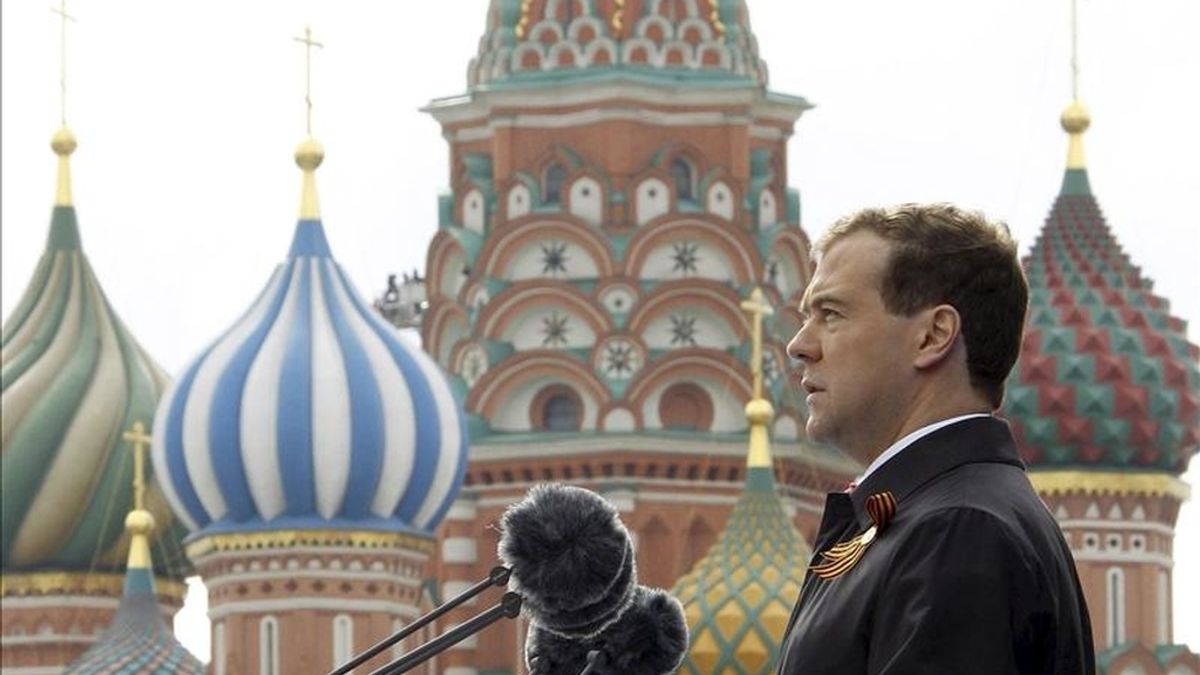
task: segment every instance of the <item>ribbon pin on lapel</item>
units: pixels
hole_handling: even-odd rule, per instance
[[[884,492],[871,495],[865,502],[865,509],[873,524],[863,532],[849,540],[837,544],[821,554],[825,561],[810,567],[811,571],[822,579],[833,579],[852,569],[862,557],[866,549],[890,522],[896,513],[896,500],[891,492]]]

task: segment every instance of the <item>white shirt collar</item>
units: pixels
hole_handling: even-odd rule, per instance
[[[979,417],[987,417],[991,415],[984,413],[972,413],[939,421],[922,427],[908,434],[891,445],[871,463],[863,474],[856,479],[855,484],[860,484],[873,472],[892,458],[924,436],[954,423],[968,419]]]

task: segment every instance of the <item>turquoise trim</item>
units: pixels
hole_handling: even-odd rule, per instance
[[[789,186],[786,190],[786,211],[787,223],[797,225],[801,223],[801,200],[799,191],[795,188]]]
[[[502,91],[527,88],[531,89],[556,88],[565,83],[586,83],[591,84],[629,81],[638,83],[678,85],[682,84],[707,86],[723,90],[760,89],[754,77],[725,71],[678,69],[669,70],[653,66],[623,64],[615,66],[598,66],[585,69],[572,68],[546,71],[522,71],[509,73],[498,79],[471,87],[471,92]]]
[[[449,230],[452,237],[462,246],[467,257],[468,262],[473,266],[477,260],[485,242],[484,237],[478,233],[461,227],[456,227]]]
[[[746,472],[745,492],[757,492],[775,494],[774,470],[770,467],[751,467]]]
[[[490,202],[494,196],[493,185],[493,167],[491,155],[480,153],[467,153],[461,156],[466,169],[467,179],[487,196]]]
[[[55,206],[52,213],[51,225],[47,241],[47,251],[81,251],[81,245],[75,208],[71,206]]]
[[[511,286],[512,283],[491,277],[487,277],[483,281],[484,286],[488,293],[493,298]]]
[[[133,568],[129,568],[126,574],[123,592],[125,596],[140,594],[154,594],[155,590],[154,582],[153,578],[148,569],[143,568],[139,569]]]
[[[1088,174],[1086,169],[1068,169],[1064,175],[1061,190],[1061,194],[1066,195],[1088,195],[1092,194]]]
[[[452,193],[444,193],[437,196],[438,225],[439,229],[447,229],[453,227],[453,208],[454,198]]]

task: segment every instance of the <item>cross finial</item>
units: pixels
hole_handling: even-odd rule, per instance
[[[306,58],[305,62],[306,70],[306,91],[305,95],[306,111],[306,132],[309,137],[312,137],[311,118],[312,107],[311,94],[311,55],[313,47],[323,48],[323,44],[312,39],[312,34],[311,27],[306,24],[304,37],[294,37],[293,40],[301,43],[306,46]]]
[[[62,126],[66,127],[66,72],[67,68],[66,55],[66,28],[68,21],[75,21],[75,17],[68,14],[66,10],[66,0],[61,0],[58,7],[51,7],[51,12],[59,15],[61,20],[60,35],[60,96],[61,120]]]
[[[745,300],[740,303],[741,308],[750,315],[752,342],[752,361],[751,366],[753,375],[754,399],[762,398],[763,374],[763,347],[762,326],[764,317],[774,315],[773,309],[766,301],[762,292],[761,288],[756,287],[752,292],[749,300]]]
[[[1078,36],[1077,0],[1071,0],[1071,43],[1072,101],[1079,102],[1079,91]]]
[[[130,430],[123,433],[123,439],[129,443],[134,454],[135,462],[133,485],[135,510],[144,510],[144,493],[145,489],[144,472],[144,459],[145,449],[152,443],[152,437],[146,433],[143,423],[139,420],[134,422]]]
[[[753,398],[747,403],[745,410],[750,426],[750,433],[747,464],[748,468],[769,468],[772,464],[770,450],[768,426],[775,412],[769,401],[763,398],[763,318],[774,314],[772,307],[767,303],[761,288],[755,287],[751,293],[750,298],[740,303],[741,309],[750,315],[752,342],[751,368],[753,376]]]

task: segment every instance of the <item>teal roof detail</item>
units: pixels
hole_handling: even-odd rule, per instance
[[[180,644],[166,625],[155,597],[153,578],[146,568],[127,570],[123,597],[113,622],[98,641],[64,671],[64,675],[202,675],[206,672],[206,666]]]
[[[685,575],[678,580],[671,592],[683,603],[690,633],[689,650],[678,672],[687,675],[730,674],[745,675],[774,673],[785,628],[800,589],[812,551],[788,517],[776,492],[772,468],[753,467],[748,470],[744,489],[719,539],[710,551]]]
[[[1091,468],[1104,470],[1159,471],[1180,475],[1200,445],[1200,348],[1186,340],[1186,323],[1170,314],[1168,301],[1153,293],[1153,284],[1130,259],[1108,226],[1091,191],[1086,169],[1067,169],[1060,192],[1042,230],[1024,263],[1030,289],[1030,302],[1021,356],[1009,379],[1004,405],[1025,460],[1032,469]]]

